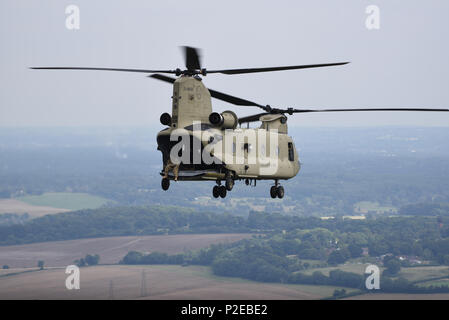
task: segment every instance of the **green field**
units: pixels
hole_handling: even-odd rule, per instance
[[[301,273],[311,275],[316,271],[318,271],[322,273],[327,276],[329,276],[330,271],[338,269],[342,271],[350,272],[358,274],[364,274],[366,267],[369,264],[343,264],[345,265],[340,265],[332,267],[320,268],[310,268],[306,270],[301,271]]]
[[[426,279],[430,279],[435,278],[449,276],[449,268],[446,266],[428,266],[426,267],[420,267],[402,268],[398,275],[399,277],[403,277],[412,282],[417,281],[422,281]]]
[[[16,199],[32,205],[43,206],[73,210],[88,209],[93,209],[98,208],[110,201],[108,199],[96,196],[90,195],[86,193],[67,193],[60,192],[56,193],[45,193],[41,195],[37,196],[23,196]]]
[[[403,267],[395,278],[401,277],[406,279],[411,282],[419,281],[419,285],[428,286],[433,285],[435,286],[440,285],[449,284],[449,268],[446,266],[424,266],[420,267]],[[338,269],[343,271],[350,272],[363,275],[368,264],[362,263],[349,263],[332,267],[320,268],[311,268],[306,270],[300,271],[305,274],[312,275],[316,271],[320,272],[327,276],[329,276],[330,271]],[[442,278],[443,277],[448,277],[444,279],[431,280],[437,278]],[[382,273],[384,268],[382,266],[380,269]],[[424,281],[428,279],[430,281]]]

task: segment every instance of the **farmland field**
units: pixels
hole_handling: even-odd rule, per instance
[[[324,275],[328,276],[330,271],[338,269],[343,271],[355,273],[360,274],[364,274],[366,267],[369,264],[343,264],[345,265],[340,265],[332,267],[320,268],[313,268],[302,271],[301,272],[305,274],[311,275],[316,271],[322,272]]]
[[[58,208],[62,208],[72,210],[89,209],[93,209],[98,208],[110,201],[109,200],[101,197],[91,195],[84,193],[74,193],[59,192],[55,193],[45,193],[41,195],[35,196],[23,196],[16,199],[31,205],[41,206],[45,206]]]
[[[130,251],[152,252],[157,251],[171,254],[182,252],[186,250],[194,250],[209,246],[209,244],[237,241],[246,238],[250,238],[252,234],[192,234],[190,235],[168,235],[115,237],[84,239],[62,241],[46,242],[22,245],[4,246],[0,246],[0,265],[7,265],[12,268],[27,267],[35,267],[38,260],[44,260],[46,266],[58,267],[72,264],[74,260],[84,257],[87,254],[100,254],[100,263],[105,263],[110,264],[117,263]]]
[[[234,278],[214,277],[208,267],[192,266],[187,267],[175,266],[130,266],[117,265],[113,266],[99,266],[80,268],[80,290],[66,290],[65,285],[66,276],[64,268],[59,268],[19,274],[6,277],[0,277],[0,299],[140,299],[318,299],[331,296],[336,287],[324,286],[295,285],[273,284],[261,283]],[[142,290],[143,278],[146,290]]]
[[[398,275],[399,277],[403,277],[410,281],[421,281],[427,279],[449,276],[449,266],[422,266],[424,267],[402,268]]]
[[[58,213],[70,211],[69,209],[49,206],[39,205],[35,205],[14,199],[0,199],[0,214],[9,213],[19,214],[28,213],[30,217],[34,218],[49,214],[53,214]]]
[[[449,279],[449,267],[445,266],[422,266],[420,267],[403,267],[398,274],[397,277],[401,277],[406,279],[411,282],[419,281],[423,281],[427,279],[439,278],[447,276]],[[354,263],[349,263],[345,264],[332,267],[320,268],[311,268],[300,272],[310,275],[317,271],[321,271],[324,275],[328,276],[330,271],[337,269],[348,272],[359,274],[364,274],[366,267],[370,264]],[[383,267],[380,268],[382,273]]]

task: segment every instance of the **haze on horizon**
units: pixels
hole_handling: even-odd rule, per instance
[[[223,75],[209,75],[204,78],[206,86],[239,97],[274,106],[303,108],[400,107],[449,108],[449,91],[447,87],[449,72],[448,20],[449,2],[443,0],[421,1],[361,0],[335,1],[229,1],[223,2],[199,1],[191,2],[167,1],[161,2],[137,0],[131,2],[74,0],[68,1],[27,1],[3,0],[0,4],[0,38],[3,48],[0,52],[0,127],[40,126],[159,126],[159,114],[171,111],[171,85],[146,78],[146,74],[79,71],[54,71],[28,70],[32,66],[69,66],[172,69],[184,66],[181,50],[177,46],[186,45],[202,48],[204,68],[212,69],[274,66],[351,61],[347,66],[231,76]],[[449,126],[449,114],[437,113],[345,113],[313,114],[289,117],[289,124],[295,126]],[[65,25],[67,6],[74,4],[80,8],[80,30],[68,30]],[[368,5],[377,5],[380,10],[380,30],[368,30],[365,25]],[[257,108],[232,106],[213,98],[213,107],[218,111],[231,109],[241,116],[259,112]]]

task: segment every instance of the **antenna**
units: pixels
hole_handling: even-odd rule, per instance
[[[145,270],[142,270],[141,279],[141,297],[145,297],[148,296],[147,290],[146,279],[146,275]]]
[[[110,280],[109,289],[109,294],[108,299],[110,300],[114,300],[114,287],[113,280]]]

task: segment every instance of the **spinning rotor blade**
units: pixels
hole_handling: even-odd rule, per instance
[[[212,97],[232,104],[242,106],[256,106],[261,108],[265,108],[265,106],[258,104],[254,102],[233,96],[214,90],[210,89],[208,89]],[[163,81],[168,82],[173,84],[176,80],[177,79],[166,76],[157,74],[152,74],[154,75],[147,76],[149,77],[157,79]]]
[[[167,73],[176,74],[176,70],[157,70],[135,69],[128,69],[110,68],[106,68],[84,67],[30,67],[30,69],[45,70],[90,70],[111,71],[131,72],[146,73]]]
[[[449,109],[433,108],[372,108],[362,109],[358,108],[354,109],[294,109],[290,108],[285,110],[281,110],[283,114],[284,112],[289,114],[298,113],[302,113],[325,112],[347,112],[374,111],[411,111],[432,112],[448,112],[449,110]]]
[[[238,74],[254,73],[261,72],[265,72],[280,71],[298,69],[316,68],[323,67],[335,66],[348,64],[350,62],[338,62],[340,63],[318,64],[306,65],[288,66],[276,67],[254,68],[234,69],[212,70],[207,70],[207,73],[220,73],[229,75]]]
[[[135,72],[144,73],[163,73],[176,74],[177,76],[184,75],[192,76],[195,75],[203,75],[205,76],[209,73],[220,73],[229,75],[240,74],[277,71],[299,69],[314,68],[343,65],[350,62],[344,62],[324,64],[299,65],[295,66],[268,67],[260,68],[227,69],[209,71],[201,68],[201,52],[199,49],[187,46],[182,47],[184,55],[186,70],[182,70],[178,68],[174,70],[157,70],[135,69],[113,68],[82,67],[32,67],[31,69],[62,70],[87,70],[110,71]]]
[[[184,50],[185,64],[187,68],[187,70],[200,70],[201,68],[200,58],[199,51],[198,49],[191,47],[186,46],[182,47]]]
[[[265,108],[265,106],[256,103],[251,101],[240,98],[223,93],[214,90],[208,89],[212,97],[235,105],[244,106],[255,106],[263,108]]]
[[[176,80],[175,78],[170,77],[158,74],[154,74],[147,76],[153,78],[173,84]]]

